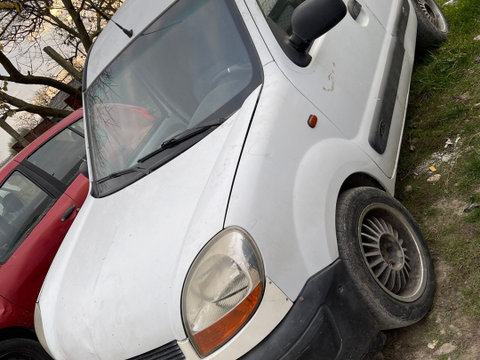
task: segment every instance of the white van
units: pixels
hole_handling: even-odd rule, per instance
[[[435,0],[127,0],[95,43],[89,55],[84,75],[84,99],[91,192],[63,243],[48,274],[36,307],[36,331],[45,349],[57,360],[194,359],[360,359],[381,346],[384,340],[381,330],[409,325],[421,319],[431,307],[434,290],[434,275],[431,259],[419,229],[407,210],[392,197],[415,50],[418,16],[420,47],[433,45],[445,37],[449,27]]]

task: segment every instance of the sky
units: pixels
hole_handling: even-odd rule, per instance
[[[9,83],[8,87],[10,88],[8,92],[10,95],[19,97],[27,101],[31,100],[35,96],[35,92],[41,87],[33,86],[25,86]],[[10,156],[8,144],[11,138],[10,135],[0,128],[0,163],[8,157]],[[3,68],[0,64],[0,74],[4,73]],[[12,121],[8,121],[9,124],[12,125]]]
[[[8,94],[22,99],[28,102],[32,100],[38,90],[42,88],[41,86],[16,84],[14,83],[8,83]],[[24,61],[31,64],[32,73],[36,75],[44,75],[49,76],[52,72],[52,67],[42,58],[38,56],[32,59],[28,58],[24,59],[20,58],[20,62]],[[5,159],[10,156],[8,145],[11,138],[4,130],[0,128],[0,163]],[[45,45],[51,45],[61,52],[61,47],[53,40],[53,31],[47,30],[42,35],[41,40],[38,41],[41,48]],[[16,63],[15,57],[18,53],[14,51],[7,54],[14,64]],[[0,74],[6,74],[4,68],[0,64]],[[9,119],[7,122],[15,128],[14,120]],[[53,68],[54,70],[58,71],[58,68]],[[22,69],[24,73],[26,72],[25,69]],[[36,56],[32,54],[29,56]],[[43,54],[41,56],[47,56]]]

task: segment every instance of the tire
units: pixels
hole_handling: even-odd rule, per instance
[[[36,341],[28,339],[9,339],[0,342],[0,360],[53,360],[45,351],[40,344]]]
[[[422,319],[427,313],[432,305],[435,288],[434,271],[429,251],[417,224],[407,210],[396,200],[386,193],[375,188],[360,187],[345,191],[338,199],[336,214],[336,228],[340,257],[345,264],[347,271],[381,330],[391,329],[410,325]]]
[[[449,31],[449,25],[443,13],[435,0],[412,0],[413,6],[414,7],[418,22],[417,35],[417,43],[416,48],[418,52],[423,52],[439,45],[445,40]]]

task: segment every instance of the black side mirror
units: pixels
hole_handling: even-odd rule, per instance
[[[88,168],[87,161],[85,160],[83,160],[79,167],[79,173],[83,175],[87,178],[89,178]]]
[[[294,10],[291,21],[292,27],[292,34],[288,41],[288,45],[294,49],[297,53],[292,60],[299,66],[306,66],[310,62],[311,58],[307,53],[307,51],[313,41],[330,30],[343,19],[347,12],[347,8],[342,0],[306,0]]]

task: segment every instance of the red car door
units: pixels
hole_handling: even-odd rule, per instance
[[[35,301],[49,267],[65,235],[73,221],[88,192],[89,180],[79,173],[79,166],[85,159],[82,119],[59,132],[22,161],[0,186],[0,196],[4,195],[1,203],[3,207],[0,211],[0,219],[4,224],[0,224],[0,238],[5,243],[0,245],[0,295],[22,309],[33,313]],[[14,324],[15,319],[11,319],[5,323],[0,318],[0,328],[11,326],[24,326],[33,327],[33,315],[26,324]]]
[[[59,246],[74,219],[77,208],[81,205],[65,194],[56,199],[28,178],[22,168],[12,173],[4,185],[18,186],[21,190],[20,194],[10,192],[7,196],[5,210],[16,216],[8,227],[3,224],[4,238],[9,239],[7,244],[2,244],[2,264],[0,270],[0,294],[15,304],[30,311],[34,311],[34,304],[44,278]]]

